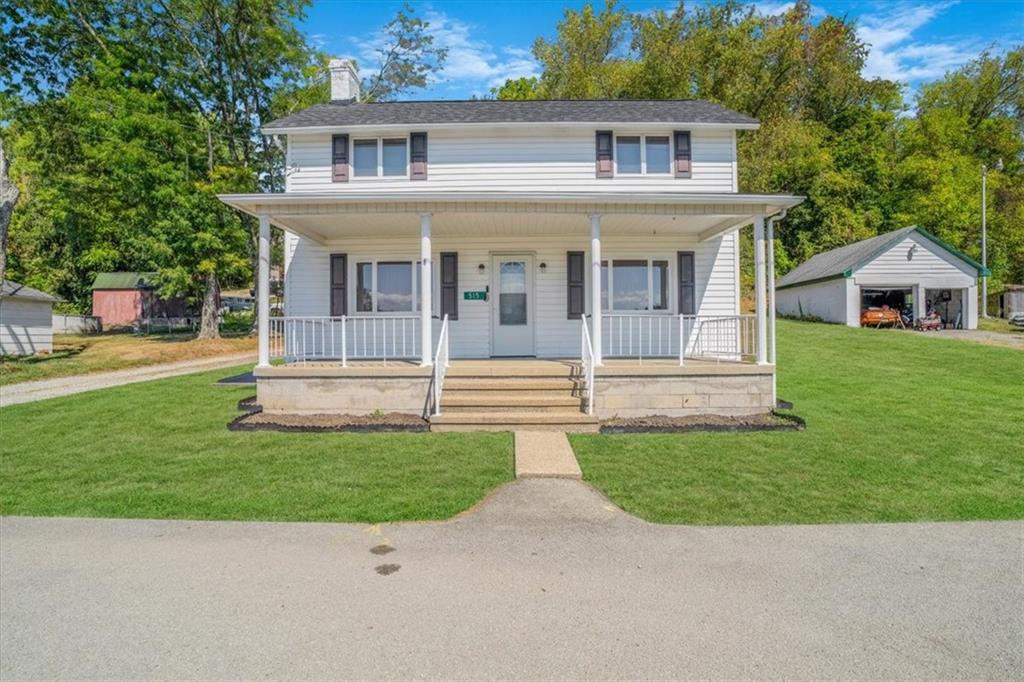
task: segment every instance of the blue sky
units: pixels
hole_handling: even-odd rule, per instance
[[[872,47],[864,75],[889,78],[907,84],[912,90],[973,58],[986,48],[1002,51],[1024,42],[1024,0],[968,0],[933,2],[917,0],[865,2],[822,0],[813,2],[815,16],[844,15],[856,20],[860,37]],[[529,49],[537,36],[552,37],[565,8],[584,5],[576,0],[503,2],[460,0],[434,0],[412,3],[418,15],[430,21],[436,43],[450,49],[445,71],[436,75],[430,87],[411,96],[417,99],[460,99],[483,94],[506,79],[539,74]],[[379,30],[402,4],[388,1],[316,0],[302,26],[313,41],[331,55],[357,58],[364,72],[374,66],[374,46],[379,44]],[[629,10],[640,12],[658,7],[673,8],[675,3],[630,0],[624,4]],[[783,11],[792,4],[781,0],[756,2],[760,11],[771,14]]]

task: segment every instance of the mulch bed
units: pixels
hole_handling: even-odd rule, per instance
[[[381,415],[340,415],[332,414],[286,415],[267,414],[257,411],[242,415],[228,424],[228,429],[235,431],[329,432],[424,432],[429,430],[429,423],[420,417],[413,415],[398,413],[389,413]]]
[[[799,416],[774,412],[769,414],[729,417],[717,415],[699,415],[684,417],[652,416],[627,418],[614,418],[602,421],[600,432],[609,434],[622,433],[663,433],[772,431],[803,431],[806,427],[806,422]]]

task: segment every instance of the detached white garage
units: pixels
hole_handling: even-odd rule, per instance
[[[52,338],[52,305],[60,299],[35,289],[4,279],[0,284],[0,355],[27,355],[42,352],[51,352],[53,347]]]
[[[944,327],[972,329],[977,327],[978,307],[977,278],[990,274],[983,266],[955,248],[921,228],[912,226],[816,255],[781,278],[776,285],[776,307],[778,314],[795,317],[814,318],[855,327],[860,326],[862,313],[887,308],[902,312],[914,321],[934,312],[940,317]]]

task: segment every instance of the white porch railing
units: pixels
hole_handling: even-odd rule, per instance
[[[719,361],[736,361],[753,360],[756,353],[756,315],[735,315],[719,316],[685,315],[621,314],[603,314],[602,346],[604,358],[634,358],[641,361],[645,358],[677,358],[680,365],[685,364],[685,358],[712,358]]]
[[[420,318],[416,316],[352,316],[330,317],[270,317],[270,357],[283,358],[285,362],[340,361],[343,366],[351,359],[398,360],[418,360],[420,356]]]
[[[581,380],[582,384],[581,388],[586,398],[587,414],[592,416],[594,404],[594,371],[596,360],[590,333],[585,314],[581,318]]]
[[[449,363],[448,318],[448,314],[444,315],[433,361],[432,400],[432,415],[441,415],[441,400],[443,389],[443,385]]]

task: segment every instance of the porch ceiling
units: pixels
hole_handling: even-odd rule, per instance
[[[648,234],[671,231],[709,239],[751,223],[757,214],[770,215],[800,203],[803,198],[789,195],[654,193],[494,193],[410,192],[399,195],[375,193],[354,193],[347,191],[328,194],[271,194],[221,195],[221,201],[251,215],[269,215],[272,223],[320,243],[355,236],[418,236],[420,213],[432,213],[432,232],[436,235],[468,236],[562,234],[589,234],[589,214],[601,213],[603,234]]]

